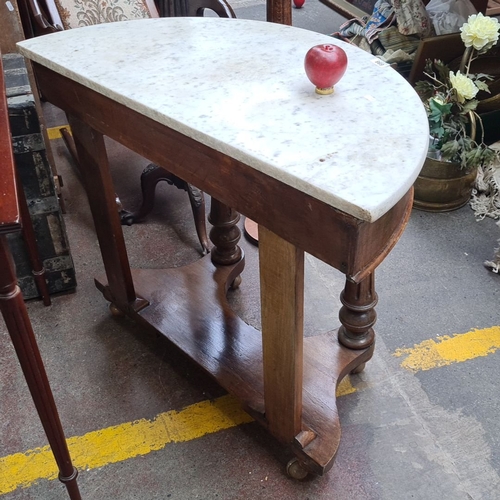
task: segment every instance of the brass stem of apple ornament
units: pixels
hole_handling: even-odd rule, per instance
[[[326,88],[315,87],[315,91],[317,94],[324,95],[329,95],[334,93],[335,91],[334,85],[330,87]]]
[[[310,81],[314,84],[316,93],[323,95],[334,94],[334,85],[340,81],[346,71],[348,62],[347,55],[343,49],[333,44],[321,44],[313,47],[307,52],[304,61],[305,72]]]

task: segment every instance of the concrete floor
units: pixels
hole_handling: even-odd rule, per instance
[[[377,272],[379,298],[376,353],[363,374],[349,377],[355,391],[338,399],[343,436],[335,465],[326,476],[299,482],[289,479],[283,472],[290,455],[255,423],[248,423],[183,442],[172,442],[155,451],[104,466],[82,468],[79,481],[84,499],[225,499],[440,500],[500,500],[500,353],[493,348],[483,356],[477,356],[477,343],[468,344],[468,361],[452,352],[449,365],[413,372],[401,366],[404,357],[394,357],[397,350],[443,336],[499,326],[500,277],[484,269],[483,262],[491,258],[500,232],[492,219],[476,222],[469,206],[448,214],[432,214],[414,211],[405,234]],[[169,349],[166,342],[143,332],[131,321],[110,317],[107,305],[93,283],[93,277],[102,273],[99,251],[85,197],[61,139],[52,144],[65,185],[63,193],[67,209],[65,219],[79,284],[75,294],[54,297],[50,308],[31,300],[28,308],[68,438],[142,419],[153,419],[159,414],[223,396],[224,392],[193,365]],[[166,185],[159,188],[156,207],[145,223],[124,228],[132,266],[147,268],[177,266],[196,260],[200,255],[186,194]],[[3,458],[44,446],[46,441],[2,321],[0,325],[0,470]],[[338,297],[343,285],[342,276],[316,260],[307,257],[306,331],[308,335],[338,327]],[[110,159],[117,190],[125,207],[135,206],[140,200],[138,176],[147,162],[109,141]],[[248,259],[241,288],[231,294],[231,301],[244,320],[253,325],[259,325],[258,302],[257,249],[241,239]],[[342,19],[320,4],[309,1],[303,10],[294,12],[294,24],[326,33],[334,31]],[[1,496],[7,500],[66,499],[65,490],[57,480],[38,479]],[[238,17],[264,18],[263,5],[236,4]],[[61,114],[46,105],[46,117],[50,126],[62,122]],[[128,164],[127,175],[118,166]]]

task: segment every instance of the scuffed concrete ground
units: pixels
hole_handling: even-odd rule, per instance
[[[394,352],[431,338],[499,325],[500,277],[485,270],[482,263],[491,257],[499,232],[493,220],[476,222],[469,207],[447,214],[430,214],[414,211],[406,231],[398,245],[377,271],[377,290],[379,294],[376,353],[363,374],[350,377],[356,391],[339,399],[343,436],[336,463],[328,475],[299,483],[286,477],[283,469],[290,455],[254,422],[185,443],[173,444],[144,456],[80,473],[82,496],[88,500],[115,499],[282,499],[389,500],[495,500],[500,498],[500,431],[499,352],[460,363],[415,373],[404,370]],[[103,273],[98,248],[83,191],[68,160],[62,141],[54,141],[54,149],[65,183],[66,223],[79,283],[76,293],[55,298],[48,309],[38,302],[29,302],[29,310],[68,437],[154,415],[223,395],[223,391],[190,363],[171,352],[163,340],[144,334],[129,320],[112,318],[102,297],[93,285],[93,276]],[[146,223],[124,228],[132,266],[152,268],[186,264],[200,257],[187,196],[173,187],[160,186],[155,210]],[[2,322],[0,326],[0,437],[1,457],[41,446],[46,442]],[[337,327],[338,296],[343,284],[341,275],[308,256],[307,263],[306,329],[309,335]],[[147,162],[110,143],[117,192],[126,207],[139,203],[139,174]],[[258,327],[258,301],[257,250],[242,239],[248,262],[241,288],[232,294],[232,303],[246,321]],[[44,482],[4,495],[5,500],[66,499],[64,489],[57,481]],[[294,19],[310,18],[309,28],[324,22],[327,29],[331,12],[311,1]],[[261,17],[261,4],[238,8],[240,17]],[[47,109],[48,122],[61,118]],[[129,167],[125,176],[119,166],[125,162]]]

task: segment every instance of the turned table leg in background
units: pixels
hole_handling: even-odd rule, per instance
[[[212,262],[217,265],[229,266],[238,262],[243,258],[243,253],[238,243],[241,238],[241,232],[237,224],[240,219],[240,214],[233,209],[225,205],[218,200],[212,197],[211,202],[211,207],[208,220],[212,225],[209,236],[214,246],[211,250],[211,256]],[[231,284],[231,288],[237,288],[242,280],[240,275]]]
[[[78,474],[77,470],[73,467],[54,399],[51,390],[20,289],[17,284],[14,266],[6,240],[6,236],[0,236],[0,308],[38,413],[59,469],[59,480],[64,483],[72,500],[77,500],[81,499],[76,479]]]
[[[284,443],[292,443],[294,439],[302,430],[302,390],[303,368],[303,317],[304,295],[304,252],[282,239],[261,225],[259,231],[259,248],[263,357],[265,416],[271,433]]]
[[[378,301],[377,295],[375,291],[375,281],[374,272],[372,272],[358,284],[346,278],[345,286],[340,298],[343,305],[340,310],[339,314],[339,318],[342,324],[338,333],[338,337],[339,343],[348,348],[356,350],[365,349],[374,345],[375,341],[375,334],[373,328],[376,321],[376,314],[375,307]],[[361,363],[352,373],[360,373],[364,368],[365,363]]]

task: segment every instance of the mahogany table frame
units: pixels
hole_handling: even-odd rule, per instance
[[[246,409],[280,441],[291,446],[303,470],[321,475],[331,468],[339,445],[340,427],[335,398],[336,384],[350,372],[360,370],[373,354],[376,295],[374,285],[374,270],[390,251],[402,233],[410,215],[413,195],[412,189],[386,214],[373,223],[362,221],[188,137],[41,65],[33,63],[38,83],[44,97],[67,113],[82,167],[82,175],[93,217],[107,277],[95,282],[114,309],[129,316],[148,329],[163,335],[215,378],[221,386],[239,398]],[[211,254],[184,268],[157,270],[130,270],[104,143],[104,134],[212,195],[210,239],[214,245]],[[347,282],[341,296],[342,306],[339,316],[343,326],[336,332],[303,339],[304,252],[308,252],[344,273]],[[237,286],[245,258],[237,244],[241,235],[238,227],[239,211],[259,223],[262,320],[262,335],[246,324],[232,312],[226,300],[226,293],[231,286]]]
[[[19,204],[19,196],[21,189],[17,191],[13,157],[1,56],[0,57],[0,308],[35,405],[59,469],[59,478],[65,485],[72,500],[81,500],[76,478],[78,474],[73,466],[58,413],[21,291],[18,285],[13,261],[8,244],[6,234],[21,230],[21,220]],[[29,215],[23,213],[23,220]]]

